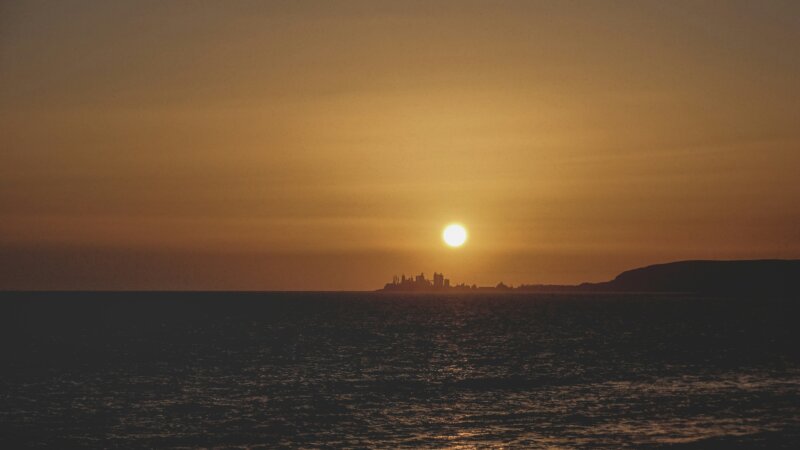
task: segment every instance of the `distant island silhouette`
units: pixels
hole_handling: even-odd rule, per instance
[[[525,284],[514,287],[508,286],[501,282],[494,286],[481,286],[464,284],[453,285],[440,273],[434,273],[434,280],[428,280],[423,273],[414,277],[397,276],[378,291],[385,292],[456,292],[460,291],[475,292],[495,291],[522,292],[653,292],[676,293],[736,294],[746,295],[757,294],[784,295],[800,293],[800,260],[688,260],[652,265],[623,272],[612,280],[605,282],[569,285]]]

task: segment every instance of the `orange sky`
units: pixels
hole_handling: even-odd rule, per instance
[[[48,2],[0,3],[0,289],[373,289],[400,273],[444,271],[454,282],[563,283],[604,280],[627,268],[671,260],[701,258],[800,258],[800,2],[657,2],[427,2],[181,2]],[[467,225],[471,238],[463,249],[447,249],[440,240],[442,227],[453,220]]]

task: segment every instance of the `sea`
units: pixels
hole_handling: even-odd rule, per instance
[[[0,448],[495,448],[590,449],[651,448],[800,449],[800,298],[718,297],[692,295],[483,293],[479,294],[222,292],[105,292],[24,293],[0,292]]]

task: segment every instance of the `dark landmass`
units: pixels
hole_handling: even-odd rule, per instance
[[[630,270],[622,273],[613,280],[588,286],[593,289],[623,292],[639,291],[658,292],[687,292],[735,294],[740,293],[800,293],[800,260],[757,260],[715,261],[699,260],[676,262],[656,265]]]
[[[582,292],[644,292],[687,293],[748,295],[755,294],[787,295],[800,294],[800,260],[734,260],[730,261],[692,260],[653,265],[625,271],[611,281],[596,283],[584,283],[577,285],[548,285],[544,284],[522,285],[514,288],[501,283],[494,287],[481,287],[462,284],[453,287],[430,284],[426,284],[424,277],[417,277],[414,282],[402,284],[388,283],[381,291],[461,291]]]

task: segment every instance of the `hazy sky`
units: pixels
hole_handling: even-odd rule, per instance
[[[60,1],[0,2],[0,288],[201,289],[373,289],[401,273],[444,271],[453,281],[483,284],[600,281],[635,266],[672,260],[702,258],[799,258],[800,247],[800,1],[570,1],[533,2],[405,1],[287,2],[185,1],[78,2]],[[439,234],[451,220],[466,224],[471,238],[463,249],[445,248]]]

